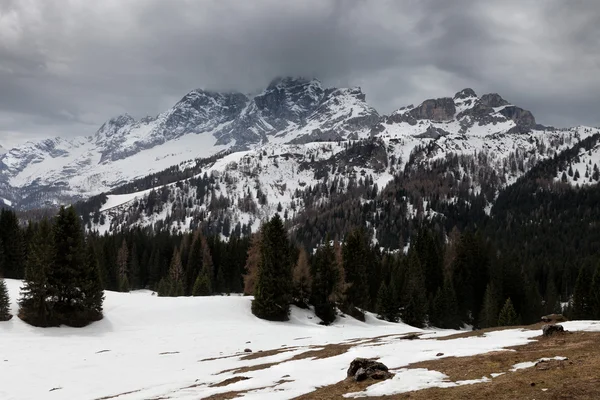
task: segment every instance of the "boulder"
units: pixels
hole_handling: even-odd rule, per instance
[[[541,318],[542,322],[550,323],[561,322],[565,322],[566,320],[566,318],[561,314],[552,314],[544,316]]]
[[[392,378],[393,374],[388,371],[388,367],[382,363],[372,359],[356,358],[351,363],[347,373],[347,377],[351,377],[358,382],[368,379],[381,380]]]
[[[561,325],[545,325],[542,327],[543,335],[543,336],[548,337],[558,333],[559,334],[564,333],[564,327]]]

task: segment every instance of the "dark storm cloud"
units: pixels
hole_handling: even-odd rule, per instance
[[[417,103],[429,97],[451,95],[464,87],[472,87],[479,93],[498,92],[511,102],[532,110],[539,122],[561,126],[576,124],[600,125],[600,7],[597,1],[468,1],[305,0],[299,1],[259,0],[245,1],[139,0],[91,2],[87,0],[0,0],[0,142],[58,135],[89,135],[109,117],[126,112],[138,117],[164,111],[193,87],[251,92],[261,89],[275,76],[298,75],[320,78],[327,86],[362,86],[371,104],[384,114],[409,103]]]

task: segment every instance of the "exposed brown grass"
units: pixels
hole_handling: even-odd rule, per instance
[[[489,382],[448,388],[434,388],[397,395],[381,397],[371,397],[371,399],[463,400],[492,399],[504,400],[523,399],[546,399],[557,400],[561,399],[592,400],[600,399],[600,333],[573,332],[546,338],[540,337],[534,342],[521,346],[512,347],[515,351],[496,352],[469,357],[448,357],[410,365],[409,368],[427,368],[445,373],[452,381],[481,378],[495,372],[507,372],[493,379]],[[357,383],[350,379],[322,388],[298,398],[304,400],[312,399],[319,400],[340,399],[346,393],[361,391],[375,382],[370,381]],[[535,367],[512,372],[508,372],[514,364],[529,361],[536,361],[538,358],[564,356],[569,360],[541,363]],[[473,336],[468,334],[460,334],[464,337]]]
[[[249,377],[241,376],[236,376],[238,377],[234,377],[226,379],[218,383],[212,384],[208,386],[210,387],[222,387],[227,386],[234,383],[250,379]]]

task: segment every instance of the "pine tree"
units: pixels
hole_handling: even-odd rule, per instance
[[[493,283],[489,283],[486,288],[484,299],[483,307],[480,314],[480,327],[483,328],[493,327],[497,326],[498,321],[500,312],[500,294]]]
[[[600,263],[599,263],[592,278],[592,282],[590,290],[591,314],[591,318],[596,319],[596,320],[600,319]]]
[[[193,236],[192,242],[189,253],[185,271],[186,283],[186,292],[193,291],[193,286],[195,286],[197,280],[199,275],[202,271],[202,248],[200,236],[200,231],[196,231]]]
[[[514,308],[514,307],[510,298],[508,298],[505,303],[499,315],[498,322],[498,326],[512,326],[519,325],[519,319]]]
[[[184,295],[184,291],[183,272],[179,250],[175,247],[170,265],[168,274],[159,285],[159,296],[165,296],[176,297]]]
[[[210,251],[210,248],[206,239],[204,236],[201,236],[201,241],[200,239],[202,254],[202,269],[204,273],[209,279],[211,291],[214,291],[215,287],[214,265]],[[220,279],[223,280],[223,278]]]
[[[458,313],[458,309],[456,297],[454,289],[450,280],[446,279],[442,288],[439,288],[434,297],[430,309],[430,321],[432,325],[440,328],[455,329],[460,328],[461,322],[460,317]]]
[[[7,287],[4,279],[0,277],[0,321],[6,321],[11,320],[12,316],[10,312],[10,301]]]
[[[98,259],[94,246],[91,240],[88,239],[86,244],[85,257],[85,271],[83,275],[84,278],[81,287],[84,294],[83,305],[88,315],[89,320],[98,320],[102,318],[104,295],[102,284],[100,277],[100,271]]]
[[[402,317],[403,322],[409,325],[421,328],[425,325],[427,314],[427,305],[426,292],[424,280],[424,274],[417,254],[415,250],[410,250],[408,258],[408,267],[407,280],[405,284]]]
[[[24,276],[25,250],[23,236],[16,214],[12,210],[2,209],[0,212],[0,239],[3,245],[3,266],[4,270],[0,272],[5,278],[18,279],[22,279]]]
[[[205,272],[201,271],[198,275],[194,283],[192,290],[192,296],[208,296],[212,294],[212,290],[209,278]]]
[[[53,268],[49,269],[48,280],[48,284],[52,289],[56,297],[54,308],[59,314],[68,317],[80,309],[83,297],[83,293],[78,289],[80,286],[85,258],[83,246],[84,244],[83,232],[80,225],[79,219],[72,207],[67,208],[61,207],[61,208],[54,224],[54,231],[55,255]]]
[[[590,319],[592,314],[590,294],[592,281],[590,274],[586,265],[581,267],[575,286],[573,294],[573,315],[574,319]]]
[[[395,287],[392,280],[390,287],[383,281],[378,292],[377,301],[377,305],[376,310],[379,318],[384,319],[390,322],[398,322],[399,318],[399,306],[396,300],[397,296],[395,292]]]
[[[128,266],[128,261],[129,255],[127,243],[124,239],[118,252],[117,259],[117,288],[119,292],[129,292]]]
[[[48,275],[54,264],[55,255],[53,230],[48,220],[44,218],[34,230],[29,245],[24,284],[21,290],[21,296],[19,300],[19,317],[30,324],[38,326],[46,326],[57,323],[51,320],[51,313],[49,305],[47,301],[52,293],[48,283]]]
[[[259,318],[270,320],[288,320],[292,288],[292,271],[289,253],[289,245],[286,233],[281,219],[277,213],[264,227],[260,248],[260,258],[258,266],[258,273],[255,290],[255,297],[252,303],[252,313]]]
[[[318,248],[313,261],[313,267],[312,296],[311,301],[315,308],[315,314],[321,319],[323,324],[327,325],[333,322],[336,318],[335,297],[334,293],[338,280],[335,255],[333,247],[329,244],[329,239],[327,238],[324,245]]]
[[[256,283],[258,276],[258,272],[261,254],[260,249],[262,241],[262,233],[264,225],[259,232],[251,236],[250,247],[249,247],[245,265],[244,284],[244,294],[249,295],[253,295],[255,290]]]
[[[370,305],[367,268],[367,261],[369,249],[366,232],[362,229],[355,229],[346,236],[346,239],[342,247],[343,262],[346,280],[348,287],[346,291],[346,304],[345,308],[350,310],[354,307],[365,309]]]
[[[138,253],[136,244],[134,243],[132,246],[130,257],[129,266],[129,270],[131,278],[130,281],[130,289],[138,289],[142,288],[141,269],[139,261]]]
[[[304,248],[300,248],[298,259],[293,271],[294,293],[294,301],[299,307],[307,308],[311,294],[312,279],[308,262],[308,256]]]

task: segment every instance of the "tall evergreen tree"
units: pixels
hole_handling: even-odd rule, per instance
[[[51,309],[48,303],[50,296],[54,294],[48,284],[48,274],[54,267],[55,254],[54,241],[54,235],[51,224],[47,219],[43,219],[34,230],[29,244],[25,278],[19,301],[20,308],[19,317],[28,323],[39,326],[47,326],[52,323],[51,318]]]
[[[508,298],[500,312],[498,320],[498,326],[514,326],[520,324],[519,317],[518,317],[510,298]]]
[[[291,301],[292,281],[292,270],[288,252],[289,248],[287,235],[280,217],[277,213],[264,227],[260,247],[260,255],[257,279],[255,289],[255,297],[252,303],[252,313],[260,318],[270,320],[287,320]]]
[[[186,286],[186,293],[195,285],[195,281],[197,280],[199,275],[202,271],[202,247],[200,237],[200,232],[199,230],[194,233],[186,266],[185,270]]]
[[[128,274],[129,272],[128,264],[129,258],[129,253],[127,243],[124,239],[118,252],[117,259],[117,288],[119,292],[128,292],[130,289]]]
[[[0,271],[5,278],[20,279],[24,278],[24,272],[25,252],[23,236],[16,214],[12,210],[2,209],[0,212],[0,240],[3,245],[3,265],[4,271]]]
[[[382,281],[378,294],[377,299],[377,303],[376,310],[379,318],[384,319],[390,322],[398,322],[400,314],[399,305],[397,301],[397,295],[395,292],[395,286],[392,280],[389,288],[385,281]]]
[[[427,318],[427,302],[424,275],[416,250],[410,250],[408,257],[408,265],[407,278],[405,283],[402,315],[402,319],[404,323],[420,328],[424,326]]]
[[[590,290],[591,314],[591,318],[596,319],[596,320],[600,319],[600,264],[599,262],[594,273]]]
[[[497,325],[500,312],[500,297],[501,295],[493,283],[489,283],[486,288],[484,299],[483,307],[480,314],[480,321],[479,323],[481,328],[495,327]]]
[[[298,306],[306,308],[310,300],[311,294],[312,277],[311,276],[310,267],[308,263],[308,256],[305,249],[301,248],[299,251],[299,256],[293,271],[294,293],[294,301]]]
[[[81,287],[84,294],[83,305],[89,316],[89,320],[97,320],[102,318],[103,305],[104,297],[104,293],[100,277],[100,272],[99,263],[96,251],[92,241],[88,239],[86,244],[85,257],[85,270]]]
[[[348,287],[346,291],[346,308],[358,307],[364,309],[368,308],[370,303],[367,268],[369,247],[367,235],[364,229],[355,229],[346,236],[346,239],[342,247],[343,262],[346,280]]]
[[[313,259],[312,303],[315,308],[315,314],[321,319],[323,324],[327,325],[334,321],[336,317],[336,312],[334,298],[334,293],[338,280],[335,255],[333,247],[329,244],[329,239],[327,238],[324,245],[318,248]]]
[[[168,276],[164,277],[159,286],[159,296],[165,296],[176,297],[184,295],[184,282],[183,269],[181,264],[181,260],[178,248],[175,248],[173,254],[170,265]]]
[[[13,317],[10,312],[10,301],[7,287],[4,279],[0,277],[0,322],[9,320]]]
[[[259,266],[261,257],[262,232],[264,229],[264,225],[260,231],[252,235],[246,259],[244,279],[244,294],[249,295],[254,295],[256,284],[258,277]]]
[[[592,282],[592,278],[586,265],[583,265],[580,269],[576,282],[573,294],[573,302],[572,306],[573,310],[573,319],[589,319],[592,315],[592,302],[590,296]]]

